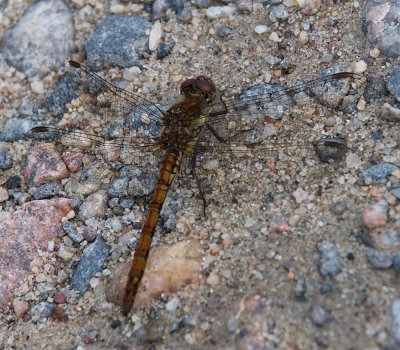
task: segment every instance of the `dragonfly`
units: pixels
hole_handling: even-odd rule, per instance
[[[153,103],[137,93],[125,90],[104,79],[84,65],[75,61],[68,61],[68,65],[86,82],[89,94],[84,95],[83,104],[77,106],[76,114],[70,113],[67,118],[72,127],[41,125],[37,125],[29,131],[29,137],[38,140],[49,139],[61,147],[61,152],[72,152],[89,157],[83,170],[77,172],[71,177],[86,186],[88,193],[94,192],[107,176],[105,163],[121,164],[127,160],[145,159],[144,155],[159,154],[161,158],[158,178],[155,183],[148,209],[135,250],[126,285],[122,305],[123,315],[129,315],[144,272],[162,207],[175,177],[184,161],[190,162],[191,169],[197,184],[205,215],[206,202],[201,183],[196,172],[196,160],[199,154],[205,153],[262,156],[271,151],[291,146],[296,148],[313,147],[320,156],[321,160],[340,159],[347,150],[345,138],[327,137],[311,141],[301,134],[300,130],[289,130],[297,134],[296,138],[303,140],[294,144],[291,139],[281,142],[271,131],[277,121],[268,115],[281,112],[280,105],[293,105],[293,96],[320,87],[328,90],[338,84],[348,84],[349,78],[354,78],[354,74],[350,72],[331,73],[316,79],[284,88],[280,86],[261,91],[247,91],[231,98],[225,98],[210,78],[202,75],[183,81],[180,87],[180,98],[167,109]],[[91,106],[93,114],[86,111],[87,106]],[[115,165],[112,176],[120,169]],[[94,165],[101,160],[103,165]]]

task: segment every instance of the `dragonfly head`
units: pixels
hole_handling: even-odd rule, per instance
[[[204,76],[201,75],[197,77],[185,80],[181,85],[180,90],[181,94],[188,98],[199,97],[204,98],[207,103],[210,104],[215,101],[215,99],[218,94],[216,87],[212,80]]]

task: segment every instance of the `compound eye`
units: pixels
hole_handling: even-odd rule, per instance
[[[196,79],[188,79],[184,81],[181,85],[180,90],[180,91],[182,95],[183,91],[189,88],[194,88],[192,87],[196,85]]]
[[[200,90],[204,93],[208,94],[215,93],[216,91],[214,84],[204,77],[202,76],[201,76],[197,78],[197,85]],[[204,79],[199,79],[202,78]]]

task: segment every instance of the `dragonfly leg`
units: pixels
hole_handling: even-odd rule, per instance
[[[252,128],[241,130],[239,132],[228,138],[223,138],[211,124],[207,123],[205,124],[207,128],[211,133],[218,141],[222,143],[226,143],[240,135],[254,130]]]
[[[197,156],[199,149],[197,146],[196,147],[192,154],[191,161],[191,173],[194,177],[196,181],[200,197],[203,203],[203,214],[205,218],[206,216],[206,207],[207,205],[203,189],[202,188],[201,182],[196,172],[196,164]]]

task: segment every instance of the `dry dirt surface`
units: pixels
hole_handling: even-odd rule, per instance
[[[255,84],[276,83],[286,86],[319,77],[331,66],[359,73],[358,77],[349,80],[349,93],[339,106],[329,107],[314,96],[297,96],[295,105],[286,112],[281,120],[267,120],[265,124],[288,135],[293,131],[306,130],[306,135],[320,137],[342,134],[350,145],[343,160],[323,164],[312,149],[302,149],[301,140],[282,139],[281,144],[300,143],[292,150],[280,149],[251,158],[223,154],[199,155],[197,172],[202,180],[208,205],[206,218],[189,167],[183,168],[172,187],[166,205],[172,212],[157,228],[153,247],[176,247],[177,242],[186,241],[182,246],[195,248],[195,253],[184,252],[193,275],[188,279],[183,262],[171,271],[167,268],[154,283],[161,292],[142,297],[128,317],[122,316],[121,308],[110,300],[111,279],[121,266],[130,262],[147,206],[147,200],[135,200],[134,205],[118,212],[108,198],[98,217],[84,221],[78,214],[67,219],[78,227],[94,227],[110,250],[102,267],[90,281],[90,287],[82,296],[69,285],[86,247],[90,245],[89,233],[80,241],[58,235],[34,258],[29,271],[0,317],[0,349],[307,349],[397,349],[400,341],[399,267],[400,231],[399,170],[382,181],[360,178],[361,172],[379,164],[388,163],[400,166],[399,123],[386,117],[382,109],[385,102],[395,105],[395,98],[387,94],[363,97],[368,77],[376,77],[378,82],[388,80],[396,61],[374,50],[362,33],[361,16],[367,1],[295,1],[231,2],[210,2],[208,7],[201,7],[202,1],[185,2],[185,9],[161,11],[161,40],[153,32],[155,49],[164,43],[174,43],[172,52],[157,60],[157,50],[145,50],[134,68],[122,68],[109,62],[109,66],[98,71],[100,75],[129,90],[134,90],[155,103],[171,104],[179,93],[179,85],[185,78],[203,75],[211,77],[227,98]],[[80,107],[71,103],[63,117],[53,117],[41,107],[63,72],[63,65],[35,75],[26,74],[13,67],[0,51],[1,80],[0,125],[15,117],[23,117],[44,124],[63,126]],[[72,54],[66,58],[85,63],[88,56],[83,45],[105,18],[115,13],[138,16],[151,23],[144,33],[146,39],[157,26],[151,15],[152,3],[71,0],[64,3],[72,15],[74,33]],[[22,176],[29,143],[21,139],[11,142],[0,142],[0,150],[13,155],[13,168],[0,171],[0,188],[14,175]],[[0,1],[1,21],[0,36],[21,19],[34,2]],[[6,219],[22,205],[8,189],[10,197],[0,202],[0,213]],[[224,6],[224,13],[214,18],[212,5]],[[19,191],[32,195],[33,191],[24,180]],[[183,274],[186,283],[171,282],[172,276]],[[165,248],[163,259],[176,261]],[[69,196],[64,186],[57,197]],[[149,161],[142,168],[158,166]]]

